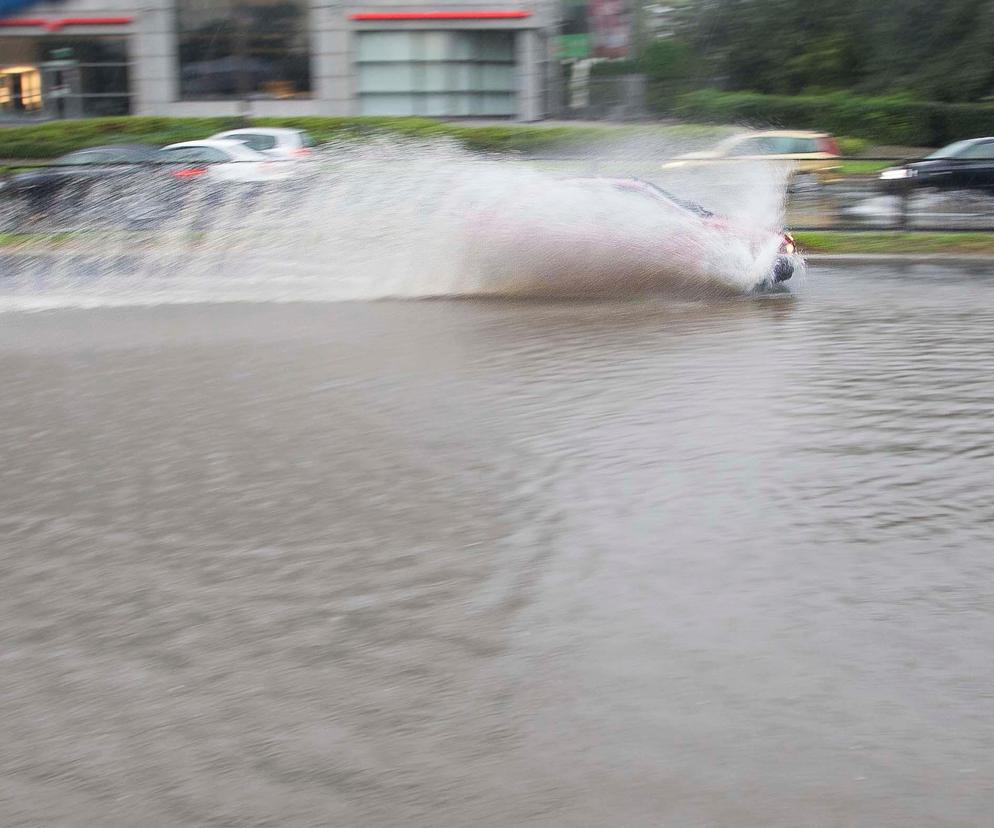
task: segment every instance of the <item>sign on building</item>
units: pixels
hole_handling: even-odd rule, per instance
[[[592,49],[594,57],[613,58],[629,57],[632,36],[632,15],[630,3],[626,0],[589,0],[588,11],[588,20],[592,43]]]

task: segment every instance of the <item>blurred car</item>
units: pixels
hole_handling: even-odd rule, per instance
[[[302,130],[285,128],[242,128],[219,133],[210,138],[216,140],[236,140],[256,151],[273,157],[300,160],[310,158],[315,143],[308,133]]]
[[[635,193],[654,200],[659,206],[668,211],[676,210],[693,217],[701,226],[722,236],[735,237],[745,242],[757,255],[765,248],[775,249],[776,253],[769,273],[764,275],[764,282],[755,286],[761,287],[790,280],[801,261],[794,237],[788,232],[774,233],[764,229],[742,226],[720,216],[696,203],[679,197],[653,184],[636,179],[607,179],[611,186],[623,191]]]
[[[792,168],[790,184],[796,188],[814,186],[834,179],[839,169],[840,150],[834,137],[826,133],[805,131],[784,131],[746,132],[724,140],[710,150],[681,155],[661,165],[664,170],[716,167],[720,168],[723,164],[747,161],[789,162]]]
[[[57,201],[63,204],[77,204],[83,201],[93,185],[134,175],[144,169],[157,158],[158,149],[153,146],[138,144],[120,144],[93,147],[73,152],[55,159],[47,166],[15,173],[0,181],[0,196],[19,200],[29,213],[44,213]]]
[[[883,170],[879,176],[880,184],[886,192],[898,192],[914,187],[930,187],[942,189],[974,189],[994,191],[994,137],[983,137],[958,141],[940,149],[921,159],[914,160]]]
[[[790,279],[803,263],[791,234],[733,222],[693,202],[685,200],[653,184],[636,179],[578,178],[565,180],[555,198],[567,198],[571,208],[570,220],[563,222],[561,211],[542,204],[542,195],[521,191],[489,208],[472,212],[466,236],[493,278],[487,282],[520,293],[556,294],[587,294],[667,290],[700,295],[771,290]]]
[[[250,148],[240,141],[223,139],[207,139],[199,141],[181,142],[164,147],[157,153],[157,163],[169,165],[170,174],[175,178],[188,181],[199,180],[220,184],[262,184],[284,181],[293,176],[292,164],[289,160],[267,156]]]

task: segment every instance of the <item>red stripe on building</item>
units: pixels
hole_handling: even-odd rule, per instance
[[[350,15],[350,19],[356,21],[400,21],[423,20],[468,20],[521,19],[530,17],[532,12],[523,10],[512,10],[508,11],[440,11],[385,13],[358,13]]]
[[[51,32],[58,31],[68,26],[92,26],[115,25],[127,25],[133,22],[134,17],[75,17],[50,20],[39,18],[18,18],[0,19],[0,27],[34,27],[41,28]]]

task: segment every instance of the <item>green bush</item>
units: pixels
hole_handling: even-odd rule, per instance
[[[17,159],[42,159],[56,157],[81,148],[110,143],[149,143],[158,145],[200,138],[236,126],[236,118],[189,118],[183,119],[148,117],[114,117],[107,118],[59,121],[27,126],[10,127],[0,130],[0,158]]]
[[[379,134],[396,135],[411,138],[430,138],[449,137],[474,150],[532,152],[611,139],[617,132],[596,127],[536,127],[524,125],[466,126],[423,118],[375,117],[320,117],[254,118],[252,123],[261,126],[300,128],[306,130],[320,143],[338,139],[357,139]],[[0,130],[0,159],[49,159],[86,147],[111,143],[146,143],[160,145],[201,138],[240,125],[237,118],[192,118],[126,117],[59,121],[27,126],[10,127]]]
[[[612,60],[605,60],[594,63],[590,69],[590,76],[595,78],[600,77],[617,77],[631,74],[635,74],[641,71],[639,65],[636,61],[624,59],[616,59]]]
[[[871,145],[869,141],[861,138],[845,137],[837,137],[837,142],[839,146],[841,154],[848,157],[855,157],[865,154]]]
[[[867,139],[876,143],[915,146],[940,146],[959,139],[994,133],[994,104],[953,104],[919,101],[903,97],[861,97],[842,92],[819,95],[784,96],[745,92],[722,92],[714,90],[700,90],[679,96],[675,114],[691,120],[804,129],[815,129]]]

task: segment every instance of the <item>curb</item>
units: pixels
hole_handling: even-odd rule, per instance
[[[994,253],[990,254],[935,253],[883,254],[878,253],[824,254],[814,253],[808,254],[801,252],[806,262],[813,264],[838,264],[931,263],[958,264],[986,264],[994,266]]]

